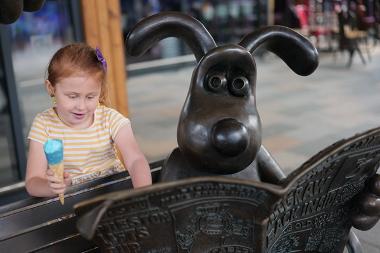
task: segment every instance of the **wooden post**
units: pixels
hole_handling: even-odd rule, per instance
[[[84,30],[86,43],[93,47],[99,47],[107,60],[108,69],[107,80],[108,90],[111,106],[116,109],[125,116],[128,116],[127,94],[126,87],[126,78],[124,46],[121,24],[121,12],[119,0],[81,0],[83,20]]]
[[[275,4],[275,0],[269,0],[267,3],[268,8],[267,11],[267,25],[274,25]]]

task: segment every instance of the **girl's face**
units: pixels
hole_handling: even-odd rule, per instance
[[[67,77],[62,79],[53,87],[51,83],[47,80],[46,85],[49,93],[55,96],[56,102],[55,108],[59,117],[64,123],[70,127],[78,129],[90,127],[94,119],[94,113],[98,104],[100,93],[101,95],[101,84],[99,80],[87,74]]]

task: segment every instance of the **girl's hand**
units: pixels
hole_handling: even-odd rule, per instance
[[[72,184],[72,179],[69,173],[68,172],[64,172],[64,182],[66,186],[71,186]]]
[[[48,184],[51,190],[54,194],[60,194],[64,193],[67,187],[67,186],[71,185],[71,178],[69,174],[70,173],[64,172],[64,177],[63,181],[55,176],[55,175],[54,171],[49,168],[46,172],[46,177],[48,181]]]

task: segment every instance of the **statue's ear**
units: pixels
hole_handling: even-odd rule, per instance
[[[29,12],[33,12],[39,10],[42,6],[44,4],[45,0],[23,0],[23,10]]]
[[[202,23],[190,16],[179,12],[162,12],[143,19],[132,28],[126,39],[127,51],[131,56],[139,56],[145,53],[150,48],[159,41],[168,37],[174,37],[181,38],[190,47],[196,58],[197,62],[212,48],[217,47],[212,37]]]
[[[79,218],[76,225],[78,230],[83,237],[89,240],[92,239],[95,234],[96,229],[102,217],[107,210],[108,208],[113,202],[112,200],[106,200],[93,209],[87,213],[86,213],[80,217]]]
[[[21,0],[1,0],[0,3],[0,23],[5,24],[10,24],[16,21],[20,16],[22,12],[23,8],[23,1]]]
[[[305,76],[311,74],[318,66],[318,52],[311,42],[305,37],[289,28],[281,26],[269,26],[246,35],[239,44],[252,53],[259,47],[262,46],[274,53],[278,56],[297,74]]]

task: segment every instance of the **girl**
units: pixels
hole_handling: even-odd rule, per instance
[[[34,120],[28,137],[29,141],[29,153],[27,162],[26,183],[26,188],[29,194],[33,196],[45,197],[54,196],[65,192],[67,186],[84,182],[101,176],[105,176],[125,169],[117,156],[115,146],[119,149],[131,178],[134,188],[152,184],[149,166],[134,137],[129,120],[113,109],[106,107],[106,72],[107,64],[99,49],[94,49],[85,44],[76,43],[64,47],[57,51],[50,61],[47,72],[47,79],[45,83],[48,94],[52,97],[53,107],[37,115]],[[54,176],[53,170],[49,169],[42,145],[49,139],[62,139],[64,146],[64,164],[65,170],[63,182]]]

